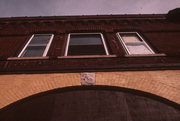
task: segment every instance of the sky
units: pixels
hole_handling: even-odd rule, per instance
[[[95,15],[114,14],[151,14],[166,13],[170,10],[180,7],[180,0],[0,0],[0,17],[11,17],[32,16],[59,16],[80,15]]]

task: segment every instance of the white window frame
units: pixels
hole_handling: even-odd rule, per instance
[[[97,35],[99,34],[101,38],[102,42],[102,44],[104,47],[104,48],[106,55],[110,55],[109,54],[106,44],[105,40],[102,33],[69,33],[68,35],[66,47],[64,56],[69,56],[68,53],[69,46],[70,40],[70,36],[73,35],[94,35],[92,34]],[[76,55],[79,56],[84,56],[82,55]],[[90,56],[89,54],[88,56]]]
[[[146,42],[145,40],[144,42],[144,40],[140,35],[138,32],[119,32],[118,31],[117,36],[120,42],[123,46],[123,47],[128,55],[137,55],[139,54],[132,54],[127,47],[126,43],[124,42],[120,34],[136,34],[140,39],[140,41],[142,41],[150,51],[151,53],[149,54],[155,54],[155,53],[151,48]],[[138,55],[142,55],[143,54],[141,54]],[[145,53],[145,55],[146,55],[146,54]]]
[[[31,41],[34,37],[36,35],[51,35],[50,39],[46,46],[46,47],[42,56],[39,57],[45,57],[46,56],[50,46],[54,37],[54,34],[33,34],[28,41],[18,56],[19,57],[24,57],[22,55],[25,50],[28,46]],[[40,45],[40,44],[39,43],[39,45]],[[33,56],[32,55],[32,57],[33,57]]]

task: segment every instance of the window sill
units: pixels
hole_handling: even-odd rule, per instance
[[[133,54],[125,55],[125,57],[157,57],[166,56],[166,54],[160,53],[158,54]]]
[[[34,60],[39,59],[37,60],[41,59],[39,60],[44,59],[49,59],[49,57],[47,56],[43,57],[10,57],[6,60]]]
[[[119,56],[115,55],[84,55],[82,56],[59,56],[56,58],[61,59],[66,59],[71,58],[71,59],[75,58],[73,59],[78,58],[76,59],[81,58],[114,58]],[[49,59],[49,57],[47,56],[43,57],[10,57],[6,59],[8,60],[38,60]],[[125,55],[125,57],[159,57],[166,56],[166,54],[162,54],[164,53],[160,54],[137,54]]]
[[[75,58],[108,58],[117,57],[117,55],[85,55],[81,56],[58,56],[58,59],[61,59],[72,58],[70,59]]]

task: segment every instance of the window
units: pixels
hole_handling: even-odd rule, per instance
[[[46,56],[47,53],[52,40],[54,35],[52,34],[34,34],[27,43],[21,52],[18,57],[33,57]]]
[[[66,49],[65,56],[70,56],[93,55],[109,55],[105,42],[105,41],[102,34],[100,33],[72,33],[68,35],[68,39]]]
[[[150,48],[140,35],[136,32],[121,32],[117,33],[118,37],[124,48],[128,54],[154,54],[153,50]]]

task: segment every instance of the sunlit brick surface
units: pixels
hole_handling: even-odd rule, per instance
[[[115,72],[96,72],[96,85],[101,85],[116,86],[123,87],[140,90],[158,95],[165,98],[180,104],[180,70],[167,70],[165,71],[137,71]],[[80,77],[80,73],[53,73],[51,74],[24,74],[4,75],[0,75],[0,108],[1,108],[19,100],[38,93],[58,88],[60,88],[72,86],[80,86],[81,84]]]

